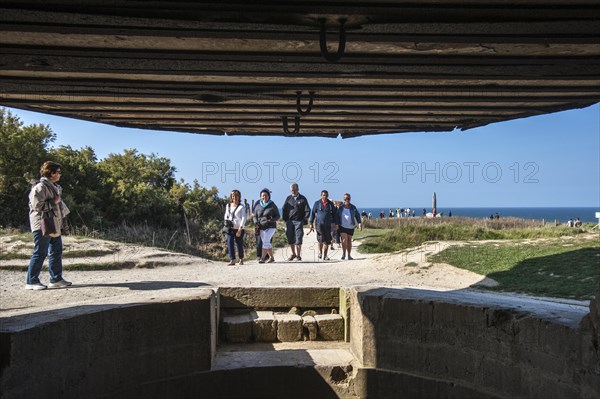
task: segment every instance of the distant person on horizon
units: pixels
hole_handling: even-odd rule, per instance
[[[276,229],[276,223],[280,216],[279,209],[271,199],[271,191],[265,187],[260,193],[260,201],[256,207],[256,211],[253,219],[255,224],[258,226],[260,236],[262,243],[262,248],[261,257],[258,263],[265,263],[268,255],[269,258],[268,263],[273,263],[274,261],[273,251],[271,241]]]
[[[241,194],[239,190],[232,190],[230,197],[230,203],[228,203],[225,212],[224,219],[225,223],[230,223],[229,231],[226,235],[227,244],[230,261],[227,266],[233,266],[236,264],[235,259],[235,248],[237,245],[239,260],[239,264],[243,266],[244,252],[244,243],[245,225],[247,217],[246,207],[241,202]]]
[[[426,208],[423,208],[422,212],[422,216],[425,217],[427,213]]]
[[[314,203],[309,221],[310,227],[310,231],[314,231],[316,226],[316,231],[319,251],[318,258],[324,260],[329,260],[328,253],[329,246],[332,245],[332,225],[335,225],[337,215],[335,205],[328,197],[329,195],[327,190],[321,190],[321,198]]]
[[[581,227],[582,223],[579,218],[580,217],[577,217],[574,223],[574,227]]]
[[[448,217],[452,217],[452,211],[450,210],[448,214]]]
[[[49,260],[50,288],[64,288],[73,285],[62,277],[62,261],[63,247],[61,233],[63,227],[64,219],[70,212],[62,199],[62,188],[57,184],[62,175],[61,165],[51,161],[46,161],[40,168],[41,179],[33,185],[29,194],[29,219],[34,241],[34,249],[28,266],[25,290],[43,290],[49,287],[40,282],[39,278],[45,258],[49,255]],[[44,212],[52,215],[55,229],[52,233],[42,233],[42,218]]]
[[[288,243],[292,252],[287,261],[291,261],[295,259],[301,262],[301,250],[304,232],[303,227],[308,221],[310,214],[310,208],[308,204],[308,200],[303,195],[299,193],[299,188],[297,183],[292,183],[290,187],[291,194],[287,197],[283,206],[282,214],[282,218],[286,223],[286,235]]]
[[[367,216],[368,218],[366,211],[363,210],[361,213],[361,215],[362,223],[365,224],[367,220]]]
[[[500,219],[500,217],[497,211],[495,214],[495,219],[498,220]]]
[[[338,228],[340,231],[342,239],[342,249],[343,253],[341,258],[342,260],[346,259],[346,253],[348,260],[354,260],[351,256],[352,237],[355,229],[355,225],[358,224],[359,230],[362,230],[362,225],[359,212],[355,206],[350,202],[351,196],[347,193],[343,195],[344,203],[338,210],[337,218]]]
[[[247,199],[244,199],[243,201],[243,205],[246,211],[246,215],[247,219],[251,215],[250,208],[251,210],[250,205],[247,201]]]

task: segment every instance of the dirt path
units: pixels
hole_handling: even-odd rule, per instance
[[[491,284],[495,283],[480,275],[445,264],[430,264],[426,257],[447,248],[448,243],[433,243],[405,252],[386,254],[360,254],[357,250],[358,240],[353,242],[353,261],[341,260],[341,252],[338,248],[329,253],[331,260],[326,262],[319,260],[315,233],[306,236],[302,252],[303,260],[288,262],[289,248],[278,249],[275,253],[276,263],[260,264],[255,260],[248,261],[242,266],[226,266],[226,262],[215,262],[192,256],[172,253],[153,248],[142,247],[99,240],[64,237],[65,250],[76,251],[96,251],[89,256],[63,260],[65,265],[76,263],[96,263],[129,262],[138,266],[129,269],[92,271],[65,271],[64,277],[74,283],[71,288],[39,291],[25,291],[26,272],[2,269],[10,265],[27,265],[28,259],[0,260],[0,316],[36,312],[44,309],[99,301],[103,298],[133,295],[151,290],[163,295],[168,290],[197,287],[251,286],[270,287],[334,287],[371,286],[418,287],[445,290],[463,289],[475,284]],[[7,237],[0,237],[0,253],[14,252],[20,244],[22,254],[30,254],[31,248],[22,248],[31,242],[8,241]],[[41,276],[44,283],[48,283],[48,271],[43,271]]]

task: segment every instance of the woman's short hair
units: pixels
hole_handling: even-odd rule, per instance
[[[47,161],[45,162],[44,162],[40,169],[40,176],[48,178],[54,173],[61,169],[62,167],[61,165],[55,162],[51,161]]]
[[[351,199],[351,195],[348,193],[346,193],[342,196],[347,197],[348,197],[349,201]]]

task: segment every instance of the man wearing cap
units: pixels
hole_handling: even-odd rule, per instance
[[[286,236],[291,249],[292,254],[289,256],[288,261],[296,259],[301,262],[301,248],[303,241],[303,225],[307,224],[310,213],[310,208],[307,199],[299,193],[298,183],[294,183],[290,185],[291,194],[286,199],[283,208],[282,217],[286,224]]]

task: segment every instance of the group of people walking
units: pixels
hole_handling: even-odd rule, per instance
[[[266,188],[260,191],[260,199],[255,204],[251,212],[255,230],[259,263],[270,263],[275,262],[272,245],[272,239],[276,229],[276,222],[282,218],[286,225],[286,236],[291,252],[287,261],[302,260],[302,248],[304,233],[304,226],[309,224],[309,233],[316,232],[319,251],[318,259],[329,260],[328,250],[332,244],[334,233],[339,232],[341,237],[342,255],[341,259],[352,260],[351,251],[351,241],[356,227],[362,230],[362,224],[361,217],[356,207],[350,202],[351,196],[347,192],[343,197],[343,203],[338,208],[329,198],[328,190],[322,190],[320,198],[310,207],[307,198],[299,192],[299,188],[297,182],[290,185],[291,194],[284,200],[281,215],[277,206],[271,199],[271,191]],[[249,217],[249,207],[241,205],[241,193],[237,190],[233,190],[230,195],[230,201],[227,205],[224,216],[224,220],[228,250],[230,261],[228,265],[232,266],[236,264],[235,250],[237,246],[238,264],[243,264],[244,254],[243,242],[245,230],[245,225]]]
[[[351,259],[351,239],[356,225],[362,230],[361,218],[355,206],[350,203],[350,194],[344,194],[344,203],[337,208],[329,198],[327,190],[322,190],[320,199],[316,201],[311,209],[306,198],[298,192],[298,184],[294,183],[290,187],[291,193],[285,200],[281,216],[278,208],[271,198],[271,191],[266,188],[260,191],[260,200],[254,205],[254,209],[250,212],[247,203],[241,204],[241,194],[239,190],[232,190],[224,215],[227,244],[230,260],[229,265],[236,265],[235,251],[237,246],[238,261],[239,265],[244,265],[244,242],[245,228],[248,218],[252,216],[255,227],[259,263],[274,262],[272,239],[276,230],[277,222],[281,217],[286,223],[286,235],[291,251],[288,261],[303,259],[301,254],[305,224],[310,224],[310,232],[316,231],[319,248],[319,259],[329,260],[328,249],[332,242],[332,232],[337,231],[341,232],[343,259]],[[43,290],[47,288],[67,288],[73,284],[62,277],[62,259],[63,247],[61,234],[65,233],[66,225],[63,220],[70,212],[62,198],[62,188],[58,183],[62,175],[61,165],[48,160],[40,168],[40,180],[33,185],[29,194],[29,211],[30,225],[34,241],[34,249],[28,266],[26,290]],[[49,267],[50,281],[47,286],[40,281],[40,275],[45,258],[49,256]]]

